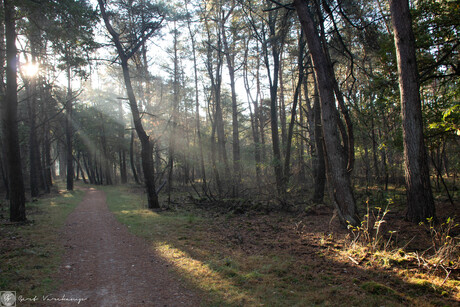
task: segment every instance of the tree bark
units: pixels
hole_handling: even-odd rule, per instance
[[[73,136],[72,115],[72,101],[71,76],[70,64],[68,64],[67,68],[68,88],[66,106],[66,127],[65,131],[66,141],[66,156],[67,174],[66,178],[67,190],[72,191],[74,184],[74,178],[73,155],[73,150],[72,143]]]
[[[20,148],[19,142],[17,108],[18,108],[17,87],[17,50],[16,46],[15,9],[11,0],[3,0],[5,28],[6,48],[7,61],[6,68],[6,89],[4,105],[2,125],[3,129],[8,171],[7,169],[9,188],[10,216],[10,221],[15,222],[26,221],[25,199],[25,195]]]
[[[134,130],[131,131],[130,144],[130,159],[131,171],[132,169],[134,179],[137,184],[140,184],[139,178],[136,169],[135,157],[134,148]]]
[[[227,64],[230,80],[231,91],[232,107],[232,134],[233,172],[233,197],[238,197],[239,191],[239,186],[241,181],[240,162],[239,130],[238,127],[238,110],[236,89],[235,78],[235,59],[234,48],[231,48],[228,42],[225,26],[226,19],[227,19],[231,12],[231,10],[226,17],[222,18],[221,25],[222,38]]]
[[[124,121],[123,110],[122,101],[120,100],[118,105],[119,109],[119,114],[118,112],[119,119],[119,123],[120,125],[118,139],[119,137],[120,144],[118,152],[119,159],[120,171],[121,183],[123,184],[127,183],[127,173],[126,160],[125,139],[125,130]]]
[[[294,99],[291,111],[291,117],[288,128],[287,137],[285,145],[286,145],[285,161],[284,170],[285,182],[289,182],[290,176],[290,172],[291,148],[294,132],[294,125],[296,121],[297,110],[297,106],[301,96],[302,83],[304,82],[304,65],[303,60],[305,43],[302,38],[304,36],[301,34],[298,44],[299,45],[298,64],[298,75],[299,73],[297,84],[294,95]],[[285,111],[283,101],[283,106],[282,111],[286,112]],[[281,118],[284,116],[284,120],[286,119],[285,113]],[[280,80],[282,75],[280,71]],[[280,82],[282,84],[281,79]],[[281,99],[284,100],[284,98]]]
[[[284,197],[286,191],[283,173],[282,159],[281,154],[279,133],[277,101],[278,97],[278,85],[280,65],[280,48],[281,50],[280,36],[276,29],[276,16],[274,12],[270,10],[268,21],[270,36],[269,40],[264,39],[263,49],[265,65],[267,70],[270,89],[270,120],[272,140],[273,159],[273,163],[275,175],[277,192],[278,196]],[[268,41],[271,41],[271,50],[273,61],[273,63],[270,63],[269,58]],[[273,76],[271,73],[271,68],[273,68]]]
[[[172,204],[171,203],[171,195],[173,188],[173,183],[174,177],[173,177],[175,157],[176,145],[176,137],[177,139],[176,130],[178,117],[177,116],[179,106],[180,94],[179,85],[180,87],[179,74],[179,69],[178,46],[178,31],[177,26],[175,21],[174,23],[174,34],[173,45],[174,55],[173,62],[174,60],[173,69],[173,99],[171,108],[171,112],[170,125],[171,123],[169,138],[169,146],[168,179],[167,191],[168,195],[168,205]]]
[[[248,101],[248,105],[250,113],[251,128],[253,137],[254,145],[254,157],[255,161],[256,181],[257,186],[259,194],[261,193],[261,153],[260,146],[261,148],[259,133],[259,109],[258,104],[259,96],[258,92],[255,99],[252,97],[251,90],[249,82],[248,73],[249,66],[248,61],[248,55],[249,49],[247,46],[250,43],[248,42],[246,46],[244,55],[243,70],[243,76],[246,93]],[[258,74],[259,68],[258,64],[255,69],[257,70],[257,76]],[[253,112],[251,104],[254,106],[254,112]]]
[[[432,194],[429,172],[427,153],[424,142],[422,112],[419,85],[418,71],[415,50],[415,40],[411,23],[411,19],[408,0],[390,0],[390,8],[396,49],[398,68],[403,132],[404,160],[407,202],[407,219],[413,222],[418,223],[424,221],[428,218],[436,218],[434,201]]]
[[[324,50],[309,8],[306,1],[302,0],[295,0],[294,5],[298,14],[302,27],[306,35],[308,45],[311,55],[317,82],[321,105],[321,120],[325,146],[328,163],[328,168],[331,187],[333,194],[332,200],[337,208],[338,214],[343,224],[349,223],[353,225],[359,225],[359,218],[357,214],[357,210],[352,188],[350,174],[347,170],[347,160],[345,151],[341,144],[340,137],[338,133],[339,116],[338,111],[335,105],[334,86],[334,82],[333,77],[330,72],[331,68]]]
[[[141,144],[142,169],[144,174],[144,181],[146,189],[148,201],[148,208],[151,209],[160,208],[155,186],[153,153],[153,147],[146,132],[143,127],[141,118],[131,81],[128,63],[129,56],[124,49],[120,40],[119,34],[113,29],[108,18],[103,0],[98,0],[104,22],[108,31],[109,31],[118,53],[122,70],[130,107],[132,114],[135,129],[140,140]],[[131,51],[131,56],[134,55]]]
[[[199,156],[201,172],[202,182],[202,190],[207,194],[207,184],[205,167],[204,160],[202,138],[201,132],[200,113],[199,97],[198,78],[198,70],[196,52],[196,46],[195,37],[193,33],[192,33],[190,16],[187,14],[187,24],[191,40],[192,54],[194,66],[194,81],[195,89],[194,87],[195,93],[195,110],[196,132],[198,141],[199,151]]]
[[[324,144],[322,127],[321,120],[321,109],[320,100],[317,89],[317,87],[315,84],[314,105],[313,109],[314,123],[314,132],[315,154],[316,154],[314,163],[314,182],[315,180],[314,188],[313,203],[321,203],[323,202],[325,186],[326,182],[326,168],[325,161]]]
[[[39,172],[40,159],[38,143],[36,129],[36,96],[36,90],[35,81],[32,76],[31,80],[25,82],[25,85],[28,98],[27,98],[29,126],[29,159],[30,193],[31,197],[34,198],[38,197],[39,193],[40,171]]]

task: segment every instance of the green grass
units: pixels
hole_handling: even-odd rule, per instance
[[[55,278],[61,261],[64,250],[59,238],[59,233],[68,215],[82,199],[83,192],[79,191],[70,192],[62,191],[57,194],[45,197],[35,202],[26,204],[26,212],[29,222],[21,225],[6,223],[0,223],[1,244],[0,249],[0,290],[15,291],[24,297],[42,296],[52,292],[58,284]],[[8,216],[8,212],[4,211],[2,216]]]

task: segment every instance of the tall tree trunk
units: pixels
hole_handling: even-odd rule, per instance
[[[316,82],[315,81],[314,104],[313,110],[314,122],[314,139],[315,155],[316,153],[314,164],[314,194],[312,199],[314,203],[321,203],[323,202],[325,186],[326,182],[326,167],[325,162],[324,143],[322,127],[321,120],[321,107],[320,100],[317,88]]]
[[[338,111],[335,105],[334,84],[330,71],[333,70],[328,65],[327,55],[324,50],[309,8],[306,1],[302,0],[295,0],[294,4],[307,39],[307,43],[310,51],[316,77],[321,104],[322,126],[325,146],[328,163],[328,168],[331,187],[333,194],[333,201],[337,208],[338,214],[342,223],[349,223],[353,225],[359,225],[359,220],[355,200],[351,184],[350,174],[347,170],[347,158],[344,149],[341,145],[340,137],[338,133],[339,119]]]
[[[120,175],[121,183],[123,184],[127,183],[127,177],[126,158],[126,152],[123,147],[123,149],[120,149],[118,153],[119,159],[120,171]]]
[[[104,115],[100,112],[101,128],[100,126],[101,138],[102,155],[103,153],[101,167],[103,165],[106,182],[107,185],[111,185],[113,184],[112,180],[111,167],[107,145],[106,134],[104,124]]]
[[[281,155],[279,133],[277,100],[278,98],[278,85],[280,65],[280,52],[281,46],[279,35],[276,30],[276,16],[274,12],[270,12],[268,21],[269,25],[271,45],[271,50],[273,61],[271,64],[269,60],[268,40],[266,39],[263,47],[264,51],[264,59],[266,68],[268,73],[270,92],[270,119],[272,140],[273,160],[277,192],[279,196],[284,197],[285,191],[285,184],[283,175],[282,160]],[[271,73],[271,68],[273,68],[273,76]]]
[[[250,113],[251,127],[253,137],[254,145],[254,153],[256,176],[256,182],[259,194],[261,193],[261,147],[259,133],[259,107],[258,105],[259,95],[257,92],[255,100],[252,96],[249,82],[248,73],[248,53],[249,49],[246,44],[244,56],[243,75],[244,83],[247,97],[248,101],[248,105]],[[253,112],[251,104],[254,106],[254,112]],[[259,71],[259,67],[257,65],[256,70]]]
[[[132,169],[134,179],[137,184],[140,184],[139,178],[136,169],[135,157],[134,146],[134,139],[135,135],[134,134],[134,130],[131,131],[130,144],[130,159],[131,171]]]
[[[66,166],[67,162],[66,157],[66,150],[65,131],[64,133],[64,140],[59,139],[58,144],[59,165],[59,177],[61,180],[65,180],[66,176]],[[62,124],[65,128],[66,123],[64,118],[64,122]]]
[[[4,104],[2,125],[4,137],[4,144],[6,153],[9,190],[10,214],[10,221],[15,222],[26,221],[25,198],[25,191],[22,170],[22,165],[19,141],[17,109],[18,108],[17,87],[17,50],[16,46],[15,9],[11,0],[4,0],[4,14],[7,62],[6,67],[6,92]]]
[[[126,159],[125,138],[125,130],[124,121],[123,108],[122,101],[120,98],[119,102],[118,107],[119,128],[118,138],[120,143],[119,147],[118,152],[120,171],[121,183],[123,184],[127,183],[127,172]]]
[[[285,162],[284,171],[285,181],[289,183],[290,174],[290,170],[291,148],[294,131],[294,125],[296,121],[297,109],[298,102],[300,98],[303,80],[304,80],[304,66],[303,62],[304,52],[304,48],[305,44],[303,40],[303,36],[301,33],[298,44],[299,45],[298,66],[298,75],[299,73],[297,84],[294,95],[294,99],[291,111],[291,117],[288,129],[286,143],[285,142],[286,147]],[[280,79],[282,75],[280,71]],[[285,111],[283,106],[283,110]],[[285,113],[284,118],[285,120]]]
[[[239,140],[238,117],[238,110],[236,89],[235,76],[235,59],[234,48],[231,48],[228,42],[225,26],[226,17],[221,22],[221,28],[224,51],[226,56],[227,64],[230,80],[231,91],[232,107],[232,134],[233,172],[233,196],[237,197],[239,193],[239,186],[241,181],[240,162],[240,149]],[[227,17],[230,15],[231,11],[227,14]]]
[[[412,28],[408,0],[390,0],[390,8],[392,19],[398,66],[403,132],[404,158],[407,202],[407,219],[413,222],[418,223],[431,217],[436,219],[434,202],[432,194],[426,148],[424,142],[422,114],[419,86],[418,71],[415,50],[415,40]]]
[[[371,118],[371,128],[372,148],[373,155],[374,173],[374,182],[379,182],[380,180],[380,171],[379,169],[378,158],[377,143],[375,129],[374,119],[372,115]]]
[[[202,189],[206,194],[207,190],[207,184],[205,167],[204,160],[202,138],[201,131],[200,108],[199,99],[198,76],[198,70],[196,52],[196,46],[195,37],[193,33],[192,34],[190,15],[187,15],[187,24],[191,40],[192,54],[194,66],[195,103],[195,110],[196,132],[198,141],[200,165],[202,181]]]
[[[286,104],[285,100],[285,90],[284,77],[283,79],[284,73],[283,46],[281,46],[280,54],[279,81],[279,113],[281,136],[281,145],[282,150],[287,150],[287,141],[288,143],[287,136],[288,132],[287,131]],[[283,176],[288,177],[289,175],[285,173]],[[286,170],[283,171],[286,172]]]
[[[27,81],[25,85],[28,97],[27,100],[29,120],[29,156],[30,194],[32,198],[38,197],[39,193],[40,171],[39,173],[40,158],[38,148],[39,148],[38,143],[36,129],[36,101],[36,90],[35,81],[32,76],[31,79]]]
[[[136,98],[133,90],[129,73],[129,69],[126,57],[121,58],[120,55],[124,79],[132,113],[134,125],[141,143],[141,151],[142,167],[144,178],[144,183],[146,188],[148,201],[148,209],[160,208],[157,194],[156,193],[154,173],[153,147],[143,127],[138,109]]]
[[[51,143],[48,128],[47,117],[45,117],[44,132],[44,136],[43,147],[44,145],[43,154],[43,161],[44,159],[43,166],[44,176],[45,180],[45,184],[47,188],[47,192],[49,193],[50,192],[50,188],[53,184],[52,171],[52,165],[53,165],[51,157]]]
[[[212,37],[211,33],[207,24],[209,20],[205,20],[207,28],[207,36],[209,44],[208,43],[206,51],[207,53],[206,66],[210,80],[211,86],[211,98],[209,101],[213,101],[213,128],[213,133],[211,133],[211,155],[213,166],[212,166],[219,192],[219,196],[222,196],[222,182],[219,175],[219,170],[216,163],[215,154],[215,135],[217,135],[217,149],[220,162],[224,165],[224,178],[229,181],[230,177],[230,171],[226,149],[225,142],[225,137],[224,124],[222,110],[221,91],[223,58],[221,36],[219,32],[217,36],[217,57],[213,53],[214,49],[211,45]],[[216,64],[214,68],[214,58],[216,58]]]
[[[174,52],[173,79],[173,99],[171,109],[171,114],[170,125],[171,123],[169,138],[169,146],[168,179],[167,191],[168,195],[168,204],[171,205],[171,195],[173,188],[173,177],[175,157],[176,141],[177,136],[176,131],[178,116],[177,118],[178,113],[180,96],[179,89],[179,69],[178,46],[178,30],[176,26],[176,22],[174,22],[174,30],[173,48]]]
[[[70,64],[68,64],[67,67],[68,88],[66,105],[66,127],[65,131],[66,139],[66,155],[67,175],[66,180],[67,186],[67,190],[72,191],[74,186],[74,178],[73,155],[73,148],[72,143],[73,136],[72,113],[72,108],[73,101],[71,85],[71,73]]]
[[[213,172],[216,182],[219,197],[220,196],[224,195],[223,194],[222,182],[221,181],[219,171],[217,167],[216,158],[216,143],[215,139],[216,129],[216,125],[215,120],[212,124],[211,139],[211,156],[212,168]]]
[[[149,138],[143,127],[135,94],[132,86],[128,62],[129,58],[135,54],[132,52],[128,55],[124,49],[118,33],[112,27],[108,18],[103,0],[98,0],[102,16],[107,29],[111,36],[116,47],[122,68],[124,81],[135,128],[141,143],[141,150],[142,166],[148,201],[148,208],[152,209],[160,207],[156,191],[154,173],[153,148]]]

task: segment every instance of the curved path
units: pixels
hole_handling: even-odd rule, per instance
[[[86,188],[84,199],[69,216],[66,222],[63,235],[66,251],[64,255],[62,267],[59,276],[62,281],[62,285],[56,295],[49,297],[48,305],[63,306],[93,306],[97,307],[112,306],[200,306],[200,300],[196,294],[182,286],[180,281],[176,279],[169,271],[168,264],[157,256],[149,247],[148,242],[129,233],[126,227],[117,221],[112,213],[108,210],[105,193],[93,188]]]

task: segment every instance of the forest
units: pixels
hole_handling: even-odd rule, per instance
[[[418,263],[418,270],[438,275],[442,287],[452,281],[447,299],[460,301],[460,248],[458,175],[460,170],[460,3],[452,0],[176,0],[172,1],[134,0],[3,0],[0,16],[0,101],[2,128],[0,134],[0,218],[5,225],[28,225],[35,211],[28,206],[59,191],[67,193],[86,187],[111,191],[118,189],[139,195],[145,212],[172,214],[190,206],[207,214],[230,215],[237,225],[253,215],[259,221],[276,216],[280,228],[294,218],[320,218],[330,241],[334,231],[341,235],[342,245],[360,242],[368,249],[347,256],[355,266],[377,251],[403,246],[416,251],[410,263]],[[429,244],[420,256],[419,245],[411,248],[410,239],[402,240],[403,233],[416,231],[427,226],[422,235]],[[298,234],[317,231],[293,221]],[[245,230],[236,231],[232,240],[243,245]],[[394,242],[397,231],[390,227],[402,227],[400,241]]]

